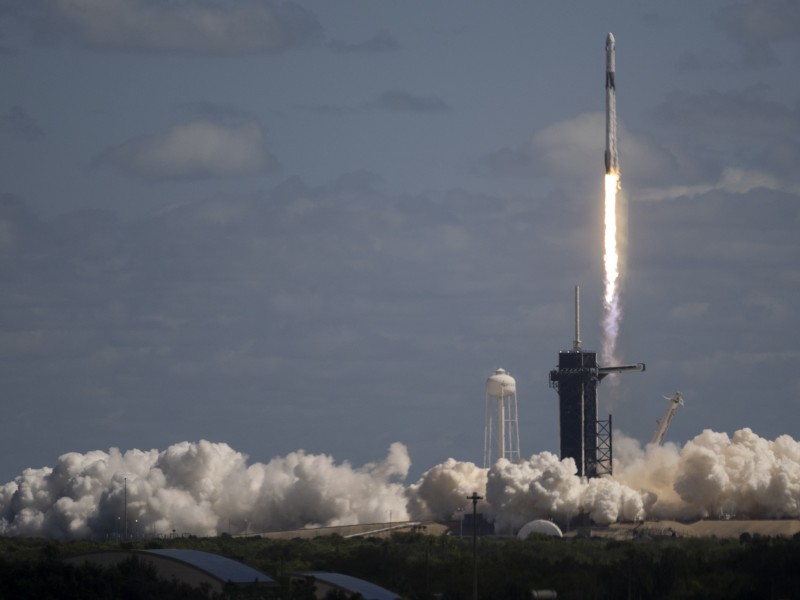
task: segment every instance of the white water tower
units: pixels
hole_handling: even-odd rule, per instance
[[[516,380],[503,369],[499,368],[486,381],[486,403],[484,457],[484,468],[489,468],[498,458],[505,458],[513,462],[521,460],[517,411]],[[495,441],[491,438],[495,428],[497,433]],[[493,456],[493,448],[497,450]]]

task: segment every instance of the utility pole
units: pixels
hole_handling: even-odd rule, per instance
[[[473,506],[473,585],[473,600],[478,600],[478,579],[477,556],[477,501],[484,499],[476,493],[478,492],[473,492],[472,496],[467,496],[467,500],[472,500]]]
[[[124,479],[124,541],[128,542],[127,541],[128,536],[127,531],[127,476]]]

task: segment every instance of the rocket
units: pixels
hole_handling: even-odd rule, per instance
[[[612,33],[608,33],[606,40],[606,131],[605,162],[606,174],[618,173],[618,160],[616,126],[616,100],[615,77],[615,39]]]

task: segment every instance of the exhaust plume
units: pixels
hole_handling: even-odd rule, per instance
[[[619,259],[617,247],[617,193],[620,188],[620,176],[617,140],[615,38],[612,33],[608,33],[606,40],[606,79],[605,83],[606,97],[605,197],[604,210],[604,311],[603,320],[602,359],[605,364],[617,364],[616,348],[619,326],[621,319],[621,310],[619,288]]]
[[[608,364],[618,364],[616,353],[617,338],[622,315],[620,302],[619,277],[619,259],[617,241],[617,193],[620,188],[620,178],[617,172],[605,174],[604,247],[604,304],[602,349],[603,363]]]
[[[175,533],[203,536],[259,532],[308,527],[381,522],[425,518],[450,519],[472,508],[466,497],[475,491],[486,499],[477,506],[501,533],[513,532],[530,520],[544,518],[566,521],[585,513],[597,524],[652,518],[691,519],[729,515],[745,518],[800,518],[800,443],[785,435],[770,441],[745,428],[731,435],[706,430],[680,448],[674,444],[641,446],[639,442],[616,432],[614,477],[580,479],[574,461],[544,451],[516,464],[501,458],[489,470],[452,458],[425,471],[416,483],[404,485],[411,463],[405,445],[393,443],[384,459],[357,468],[324,454],[312,455],[299,450],[263,463],[247,464],[247,457],[225,444],[205,441],[176,443],[163,451],[117,450],[63,454],[52,468],[29,469],[0,488],[0,535],[43,536],[66,539],[83,538],[122,539],[126,528],[124,498],[127,486],[128,537],[140,537]]]
[[[0,535],[44,535],[57,538],[120,537],[126,529],[121,520],[126,511],[128,536],[166,534],[174,531],[209,536],[229,531],[233,533],[386,521],[390,510],[398,521],[408,519],[403,486],[393,480],[406,478],[411,463],[405,445],[393,443],[386,458],[356,469],[346,462],[337,464],[331,456],[307,454],[301,450],[263,463],[246,464],[246,456],[221,443],[202,441],[195,443],[181,442],[161,452],[133,450],[123,453],[114,447],[109,452],[69,453],[61,456],[54,468],[27,469],[13,481],[0,487]],[[127,512],[123,503],[127,486]]]

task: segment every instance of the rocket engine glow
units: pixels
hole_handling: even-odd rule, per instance
[[[616,197],[620,184],[619,173],[610,173],[605,175],[604,236],[604,305],[602,354],[604,363],[609,364],[617,362],[616,351],[616,343],[621,317],[621,311],[618,280],[619,276],[619,256],[617,250]]]
[[[604,301],[602,359],[605,364],[616,362],[616,345],[621,317],[621,310],[619,294],[619,258],[617,250],[617,193],[620,188],[620,179],[617,146],[616,119],[615,58],[615,37],[609,32],[606,41],[606,118],[605,177],[604,232]]]

